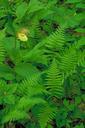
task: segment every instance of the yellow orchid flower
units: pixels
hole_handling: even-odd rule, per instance
[[[23,33],[18,33],[18,39],[20,39],[22,41],[27,41],[28,39],[27,35],[26,35]]]
[[[24,28],[20,30],[17,34],[18,39],[24,42],[26,42],[28,39],[27,35],[28,31],[28,30]]]

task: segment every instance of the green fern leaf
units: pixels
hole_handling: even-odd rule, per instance
[[[55,107],[47,104],[45,105],[43,107],[43,105],[39,107],[37,113],[37,117],[39,121],[40,127],[42,128],[46,128],[47,124],[51,122],[55,117],[57,111]]]
[[[51,92],[51,96],[55,96],[59,98],[63,95],[63,88],[64,90],[63,86],[63,82],[64,78],[63,75],[59,70],[55,60],[53,60],[53,61],[46,73],[47,73],[46,83],[46,87],[49,92],[50,94]]]
[[[22,82],[19,87],[19,84],[18,87],[17,93],[22,96],[27,96],[31,97],[39,95],[43,95],[41,94],[46,93],[46,91],[44,87],[39,83],[39,78],[40,80],[39,75],[39,74],[35,75],[32,75],[28,77],[28,79],[22,81]]]
[[[61,69],[66,75],[67,76],[73,73],[74,71],[75,73],[75,69],[77,65],[77,53],[75,49],[73,48],[75,47],[70,47],[66,49],[63,53],[61,57],[60,67]]]
[[[66,42],[65,43],[64,32],[64,27],[59,27],[61,28],[57,28],[59,29],[57,30],[45,39],[42,43],[43,45],[44,43],[44,49],[43,47],[44,52],[48,59],[49,61],[49,59],[53,59],[53,57],[58,58],[59,56],[59,51],[63,49],[63,45],[64,46]]]

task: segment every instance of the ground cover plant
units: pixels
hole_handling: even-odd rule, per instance
[[[85,43],[85,7],[85,0],[0,0],[0,128],[84,128],[85,110],[85,93],[84,95],[85,88],[84,84],[85,74],[85,49],[84,51]]]

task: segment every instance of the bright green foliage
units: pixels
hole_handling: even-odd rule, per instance
[[[85,110],[85,93],[84,95],[85,87],[85,49],[84,51],[85,43],[85,14],[84,12],[85,4],[84,0],[0,0],[0,128],[62,128],[84,128]]]

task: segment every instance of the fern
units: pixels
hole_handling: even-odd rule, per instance
[[[0,64],[2,64],[4,60],[5,55],[5,51],[3,46],[0,42]]]
[[[77,65],[77,54],[76,50],[72,47],[67,48],[64,52],[63,52],[61,56],[60,66],[61,70],[66,74],[67,77],[70,73],[71,75],[74,71],[75,72],[76,69],[75,69]]]
[[[52,49],[60,50],[63,46],[65,44],[64,33],[64,28],[62,26],[61,28],[57,28],[59,29],[55,31],[57,32],[55,32],[48,37],[46,41],[46,44],[45,45],[47,49],[51,49],[54,50]]]
[[[26,112],[31,110],[29,109],[31,109],[36,105],[40,105],[41,104],[42,105],[46,103],[47,102],[43,99],[38,97],[29,98],[31,97],[25,96],[21,98],[16,107],[17,108],[16,111],[18,109],[22,111],[23,110]]]
[[[40,84],[38,80],[39,78],[39,73],[38,75],[34,76],[36,75],[29,76],[27,80],[23,80],[21,84],[20,85],[19,87],[18,85],[18,89],[17,93],[21,95],[21,96],[25,95],[31,97],[35,96],[36,95],[43,94],[45,91],[44,87]]]
[[[51,105],[45,104],[43,107],[43,105],[38,107],[37,110],[38,108],[36,116],[37,117],[41,128],[46,128],[47,125],[48,127],[48,125],[55,117],[57,111],[55,107]]]
[[[0,33],[0,64],[2,64],[4,62],[5,58],[5,49],[3,43],[3,39],[5,35],[5,30],[1,30]]]
[[[44,39],[44,45],[45,43],[44,47],[45,47],[44,51],[47,56],[47,57],[52,59],[53,57],[58,58],[56,57],[60,55],[58,55],[60,50],[62,50],[65,44],[64,31],[64,27],[59,27],[61,28],[57,28],[59,29],[55,31],[57,32],[55,32],[48,37],[47,37],[45,41]]]
[[[28,79],[22,81],[20,85],[16,85],[18,86],[17,94],[20,98],[21,97],[19,102],[18,102],[17,106],[19,109],[23,109],[24,107],[24,111],[26,109],[27,110],[33,107],[34,105],[39,104],[44,104],[46,102],[43,98],[43,96],[42,98],[43,94],[47,93],[44,87],[38,82],[39,76],[40,75],[32,75],[34,76],[29,76]]]
[[[16,86],[11,85],[7,85],[5,81],[1,80],[0,83],[0,104],[4,104],[2,105],[10,104],[8,105],[13,104],[15,103],[15,95],[14,94],[16,90]]]
[[[53,60],[53,61],[46,73],[47,74],[46,77],[46,88],[49,92],[51,96],[55,96],[59,98],[63,95],[64,87],[63,86],[63,82],[64,78],[63,75],[59,70],[55,60]]]
[[[0,123],[5,123],[9,121],[15,121],[23,119],[28,117],[27,111],[28,111],[34,106],[40,104],[45,104],[46,102],[42,96],[45,92],[46,93],[45,89],[40,85],[39,84],[37,81],[38,77],[32,76],[27,80],[23,80],[23,82],[19,85],[20,84],[15,85],[17,84],[12,85],[8,85],[3,81],[2,80],[0,84],[1,88],[0,99],[0,103],[3,103],[3,105],[7,105],[5,109],[2,112],[4,116],[2,117],[4,118],[2,118]],[[17,98],[16,100],[15,102],[15,98]],[[15,90],[17,89],[17,91]],[[4,98],[4,102],[3,100]],[[11,105],[11,109],[10,107]],[[16,94],[15,92],[16,91]]]
[[[31,59],[35,59],[35,60],[43,63],[44,61],[44,64],[47,64],[47,61],[45,60],[52,60],[53,57],[58,58],[60,57],[60,53],[59,55],[60,50],[63,50],[64,46],[66,42],[65,43],[64,32],[64,27],[60,27],[57,31],[56,29],[56,32],[55,32],[39,43],[27,54],[27,52],[25,57],[24,55],[24,59],[27,59],[28,57],[29,61],[31,57]],[[35,56],[36,54],[36,58]]]
[[[6,123],[10,121],[11,122],[17,120],[19,120],[26,119],[28,116],[25,111],[22,111],[14,109],[12,110],[8,111],[10,112],[3,113],[4,115],[1,121],[1,123]]]

